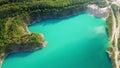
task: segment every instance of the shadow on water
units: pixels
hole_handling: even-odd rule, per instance
[[[112,63],[112,61],[108,53],[106,51],[107,58],[110,63]]]
[[[12,58],[17,57],[21,58],[29,56],[29,55],[33,53],[31,52],[16,52],[18,53],[13,53],[9,54],[7,58]]]
[[[50,18],[52,19],[47,19],[40,21],[35,22],[35,24],[29,26],[41,25],[44,26],[54,24],[61,22],[62,20],[69,19],[72,17],[74,18],[74,17],[84,14],[88,13],[86,12],[81,12],[78,14],[67,17],[63,18],[52,18],[54,19]]]
[[[20,52],[12,53],[7,56],[7,58],[12,58],[17,57],[21,58],[26,57],[32,54],[37,51],[41,50],[43,49],[37,49],[37,50],[30,52]]]
[[[63,20],[61,19],[47,19],[45,20],[36,22],[34,25],[34,26],[37,25],[43,25],[41,26],[51,25],[52,23],[52,25],[60,22],[61,21]]]

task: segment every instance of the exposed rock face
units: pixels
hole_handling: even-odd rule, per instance
[[[97,17],[99,17],[105,19],[108,17],[109,13],[109,8],[108,7],[102,8],[98,7],[98,6],[94,4],[92,5],[88,5],[88,7],[86,11],[91,14]]]

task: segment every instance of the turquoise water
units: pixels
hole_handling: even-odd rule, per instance
[[[40,32],[44,34],[45,35],[45,39],[49,42],[48,43],[45,49],[34,51],[36,52],[28,53],[18,53],[9,55],[5,60],[2,68],[112,68],[111,66],[111,62],[107,55],[105,51],[107,47],[108,39],[108,37],[105,29],[106,23],[105,21],[99,18],[94,17],[87,13],[82,13],[82,14],[64,19],[51,19],[40,22],[29,27],[29,30],[32,32]]]

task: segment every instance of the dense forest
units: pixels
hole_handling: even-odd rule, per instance
[[[27,28],[27,26],[31,24],[33,21],[29,21],[32,19],[37,16],[41,16],[45,17],[40,19],[43,19],[48,16],[49,16],[50,13],[53,13],[57,15],[54,17],[60,17],[61,14],[65,15],[66,13],[66,16],[72,14],[76,12],[74,11],[80,12],[84,11],[86,8],[88,4],[96,4],[100,6],[100,7],[104,7],[106,5],[104,1],[96,0],[90,0],[92,1],[86,0],[0,0],[0,53],[5,52],[10,52],[12,51],[8,49],[9,45],[13,45],[13,44],[17,46],[17,45],[21,44],[25,45],[26,44],[30,44],[34,46],[36,44],[41,44],[44,40],[44,39],[41,34],[37,33],[30,33]]]

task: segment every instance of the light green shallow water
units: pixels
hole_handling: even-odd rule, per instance
[[[111,68],[111,62],[106,53],[105,52],[107,46],[108,38],[107,34],[105,29],[106,23],[105,21],[99,18],[94,17],[87,13],[83,13],[66,19],[59,20],[59,19],[46,20],[38,23],[29,27],[29,30],[32,32],[40,32],[44,34],[45,35],[45,39],[49,42],[48,43],[47,47],[41,50],[38,50],[32,53],[18,53],[9,55],[5,60],[2,68]]]

